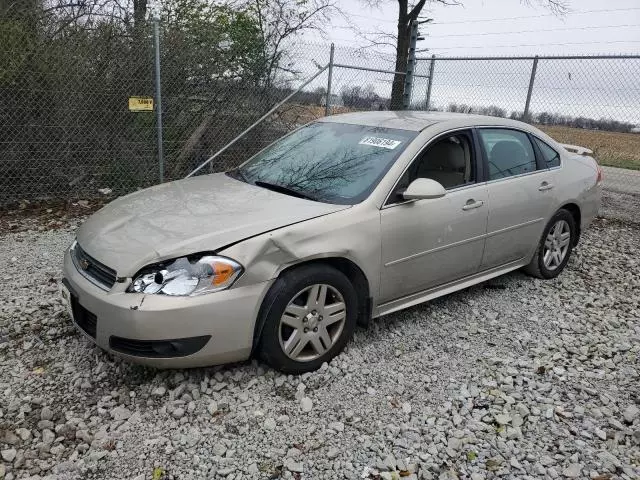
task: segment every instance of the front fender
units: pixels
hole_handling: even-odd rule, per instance
[[[344,258],[350,260],[361,269],[368,281],[370,293],[375,303],[379,294],[379,271],[381,258],[379,210],[365,205],[360,205],[353,208],[306,221],[250,238],[218,252],[239,262],[244,266],[245,272],[237,282],[238,287],[272,280],[278,277],[282,271],[295,265],[324,258]]]

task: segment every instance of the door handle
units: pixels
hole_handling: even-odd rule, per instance
[[[478,201],[476,201],[472,199],[471,199],[467,201],[467,202],[462,208],[462,210],[466,211],[481,207],[484,203],[482,200]]]
[[[540,191],[544,191],[553,189],[554,187],[553,185],[548,183],[549,182],[543,181],[538,190]]]

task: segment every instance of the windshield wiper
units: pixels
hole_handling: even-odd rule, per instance
[[[293,196],[304,199],[315,201],[320,201],[313,197],[286,186],[258,180],[254,182],[255,185],[275,191],[281,193]]]

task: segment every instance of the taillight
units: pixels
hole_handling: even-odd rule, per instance
[[[597,178],[596,183],[599,184],[602,182],[603,178],[603,173],[602,169],[598,163],[597,168]]]

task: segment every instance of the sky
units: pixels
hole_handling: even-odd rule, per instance
[[[522,2],[518,0],[462,0],[463,6],[447,6],[432,2],[428,3],[422,13],[433,19],[433,23],[422,26],[420,32],[426,39],[418,43],[420,49],[428,49],[427,55],[435,54],[439,56],[484,55],[543,55],[613,53],[640,53],[640,0],[567,0],[570,9],[565,15],[555,15],[547,8],[542,7],[537,0]],[[378,31],[393,33],[396,27],[397,4],[395,0],[379,1],[379,8],[372,8],[360,0],[340,0],[340,4],[349,19],[337,17],[327,26],[323,36],[318,33],[307,34],[305,39],[320,42],[334,42],[336,46],[359,47],[370,45],[361,35]],[[392,47],[378,47],[392,53]]]
[[[425,38],[418,43],[418,58],[411,99],[413,107],[447,109],[453,104],[475,107],[497,106],[507,112],[523,112],[532,70],[533,59],[477,60],[454,60],[445,57],[598,55],[640,54],[640,0],[567,0],[570,9],[561,16],[540,5],[540,0],[461,0],[465,5],[449,6],[431,2],[422,13],[434,21],[422,26],[419,33]],[[640,125],[640,59],[617,59],[541,59],[538,64],[530,104],[531,113],[550,112],[574,117],[609,118]],[[336,17],[320,32],[305,33],[302,43],[293,50],[297,65],[307,74],[328,63],[330,42],[335,43],[335,63],[338,67],[333,69],[332,92],[339,92],[355,86],[369,87],[385,99],[390,97],[392,74],[340,67],[344,65],[393,70],[395,65],[394,45],[371,46],[365,37],[376,38],[375,32],[393,33],[396,28],[397,0],[380,0],[377,8],[369,8],[364,0],[339,0],[347,18]],[[430,91],[428,76],[431,55],[436,55],[433,78]],[[310,87],[324,86],[328,81],[322,75]]]

